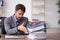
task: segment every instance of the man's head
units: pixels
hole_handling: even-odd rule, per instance
[[[18,20],[19,18],[20,20],[21,16],[22,18],[25,12],[25,6],[22,4],[17,4],[15,8],[15,15]]]

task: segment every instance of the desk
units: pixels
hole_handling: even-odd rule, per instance
[[[27,38],[5,38],[5,35],[1,35],[1,36],[0,40],[30,40],[30,39],[26,37]]]
[[[1,36],[0,40],[32,40],[28,38],[29,37],[21,38],[5,38],[5,35],[1,35]],[[36,40],[38,39],[33,39]],[[41,39],[44,40],[46,39]],[[38,40],[40,40],[39,38]]]

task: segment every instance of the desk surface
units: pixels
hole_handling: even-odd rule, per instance
[[[1,35],[1,36],[0,40],[30,40],[30,39],[26,37],[27,38],[5,38],[5,35]]]
[[[5,38],[5,35],[1,35],[1,36],[0,40],[32,40],[28,38],[29,37],[21,38]],[[38,39],[33,39],[36,40]],[[38,40],[40,40],[39,38]]]

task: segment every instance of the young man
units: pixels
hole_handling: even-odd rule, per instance
[[[24,17],[23,16],[25,12],[25,6],[22,4],[17,4],[15,8],[15,12],[14,15],[11,16],[5,19],[4,24],[6,33],[8,34],[12,34],[23,35],[27,32],[27,27],[26,29],[28,22],[28,18]]]

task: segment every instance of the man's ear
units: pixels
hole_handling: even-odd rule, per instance
[[[14,14],[16,14],[17,10],[16,12],[16,9]]]
[[[15,9],[15,14],[17,12]]]
[[[15,12],[16,14],[16,9]]]

